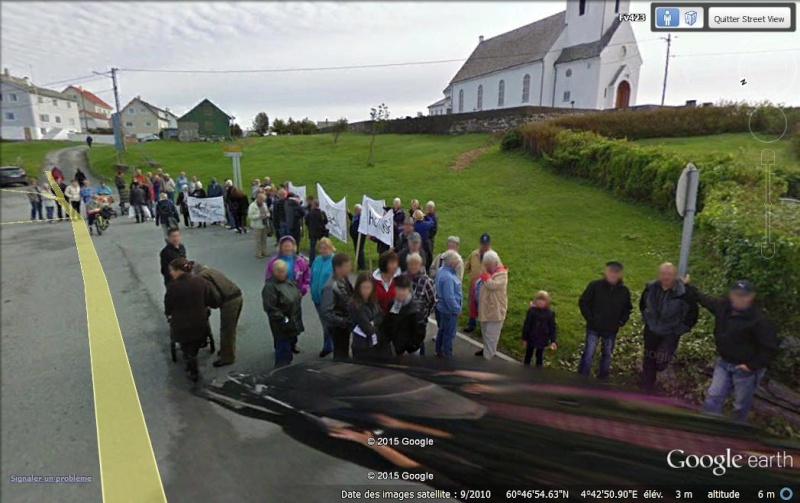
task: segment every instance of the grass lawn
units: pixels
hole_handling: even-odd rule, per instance
[[[39,141],[0,142],[0,165],[18,165],[22,167],[28,175],[37,175],[41,173],[47,153],[56,150],[76,145],[76,143],[66,141],[44,140]]]
[[[648,208],[627,204],[594,187],[552,174],[522,154],[503,153],[495,145],[462,172],[449,169],[460,153],[486,145],[490,138],[484,134],[451,137],[383,135],[377,138],[375,167],[365,167],[369,136],[352,134],[343,136],[335,146],[328,135],[301,137],[273,137],[254,140],[245,146],[242,164],[244,180],[269,175],[275,183],[289,179],[311,189],[318,180],[335,200],[345,195],[351,208],[364,195],[388,199],[401,196],[405,207],[412,198],[437,201],[441,226],[436,252],[440,251],[448,234],[461,236],[463,256],[473,250],[481,233],[491,232],[496,250],[510,270],[510,310],[501,343],[504,350],[518,355],[522,349],[518,338],[528,301],[539,288],[550,291],[558,317],[560,333],[559,358],[571,359],[583,340],[583,323],[576,302],[587,282],[598,277],[606,260],[622,260],[626,265],[629,284],[636,295],[662,260],[678,260],[680,225]],[[220,179],[231,176],[230,159],[223,157],[220,144],[163,142],[129,146],[127,162],[134,164],[144,163],[143,153],[163,164],[165,171],[175,176],[182,170],[207,182],[212,175]],[[115,157],[112,147],[96,146],[90,153],[93,170],[112,177]],[[375,247],[368,244],[368,251],[375,261]]]
[[[713,152],[730,153],[740,153],[744,160],[755,166],[761,166],[761,156],[763,150],[772,150],[775,154],[776,162],[786,167],[800,171],[800,160],[792,153],[790,141],[784,139],[771,143],[762,143],[749,133],[729,133],[719,135],[678,138],[666,138],[638,140],[637,143],[645,145],[657,145],[677,151],[689,158],[694,154],[700,157]]]

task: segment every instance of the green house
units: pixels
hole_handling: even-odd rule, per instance
[[[234,118],[223,111],[209,100],[205,99],[178,119],[178,136],[181,141],[192,141],[214,139],[230,139],[230,124]]]

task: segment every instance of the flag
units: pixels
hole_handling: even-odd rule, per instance
[[[364,218],[370,216],[370,209],[380,216],[384,215],[385,211],[384,209],[386,205],[384,200],[374,200],[363,194],[362,199],[362,218],[360,219],[358,231],[361,234],[370,235],[367,230],[369,218]]]
[[[320,184],[316,185],[320,209],[326,214],[328,221],[327,228],[331,236],[335,237],[347,244],[348,229],[347,210],[346,197],[338,202],[334,202],[328,195]]]
[[[359,232],[364,226],[366,232],[362,233],[376,238],[390,247],[394,246],[394,223],[392,211],[386,211],[382,214],[375,211],[373,207],[362,208],[362,215],[360,221]]]
[[[289,182],[288,187],[289,191],[297,195],[305,203],[307,196],[306,186],[296,186]]]
[[[192,222],[202,222],[209,223],[226,221],[225,209],[223,199],[223,197],[199,198],[189,196],[187,199],[188,203],[190,218]]]

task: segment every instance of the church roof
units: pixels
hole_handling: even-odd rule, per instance
[[[604,48],[608,45],[610,41],[620,24],[619,18],[616,18],[613,23],[598,41],[581,44],[565,48],[561,53],[559,57],[556,61],[556,64],[564,63],[584,59],[590,59],[599,56]]]
[[[428,108],[445,105],[447,100],[448,99],[444,98],[428,106]]]
[[[459,82],[520,65],[540,61],[551,49],[565,28],[565,10],[556,14],[522,27],[483,41],[476,48],[452,80],[451,84]]]

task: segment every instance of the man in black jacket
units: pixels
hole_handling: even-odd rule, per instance
[[[411,254],[416,253],[422,257],[423,261],[423,267],[427,262],[427,255],[426,251],[423,247],[421,236],[417,232],[412,232],[407,239],[407,246],[398,253],[398,258],[400,270],[407,273],[407,259]]]
[[[160,255],[161,274],[164,278],[164,282],[165,286],[173,280],[169,272],[169,265],[174,259],[181,258],[186,258],[186,250],[182,242],[181,234],[179,229],[174,228],[169,230],[166,246],[161,250]]]
[[[731,288],[727,297],[716,298],[705,294],[692,285],[688,285],[689,279],[687,274],[684,282],[700,304],[713,314],[715,321],[714,335],[716,348],[719,356],[715,364],[713,377],[703,407],[705,411],[721,414],[727,396],[734,391],[732,419],[746,424],[754,394],[778,346],[775,330],[755,304],[755,288],[748,280],[738,280]]]
[[[287,193],[284,189],[280,189],[277,193],[277,196],[273,204],[272,216],[273,220],[273,225],[276,231],[276,240],[279,241],[284,236],[290,234],[286,226],[286,211],[285,207],[286,203],[286,197]]]
[[[594,354],[599,341],[602,346],[602,354],[597,375],[598,379],[606,379],[609,373],[615,340],[618,331],[629,319],[632,307],[629,289],[622,282],[623,264],[613,261],[606,264],[604,272],[604,278],[590,282],[579,299],[580,310],[586,322],[585,344],[578,370],[579,374],[589,376]]]
[[[323,288],[320,310],[325,324],[332,339],[334,348],[333,353],[333,359],[338,360],[349,358],[350,335],[354,325],[349,315],[348,305],[353,292],[353,287],[349,279],[352,267],[349,255],[344,253],[337,253],[332,260],[333,273]]]
[[[644,323],[644,352],[642,382],[642,388],[649,393],[654,389],[658,372],[665,370],[677,349],[680,337],[694,327],[698,318],[697,304],[678,276],[677,268],[672,263],[664,263],[659,268],[658,279],[647,284],[640,299],[639,307]]]
[[[395,298],[392,302],[388,312],[380,327],[383,339],[391,342],[395,355],[401,355],[405,353],[413,353],[419,350],[425,338],[428,322],[422,308],[421,303],[413,298],[411,287],[411,281],[407,275],[400,275],[395,280]]]
[[[327,215],[319,208],[319,201],[315,200],[310,202],[310,206],[305,218],[308,229],[309,243],[309,264],[313,263],[316,253],[316,246],[319,239],[328,235],[328,231],[327,227],[328,221]]]

